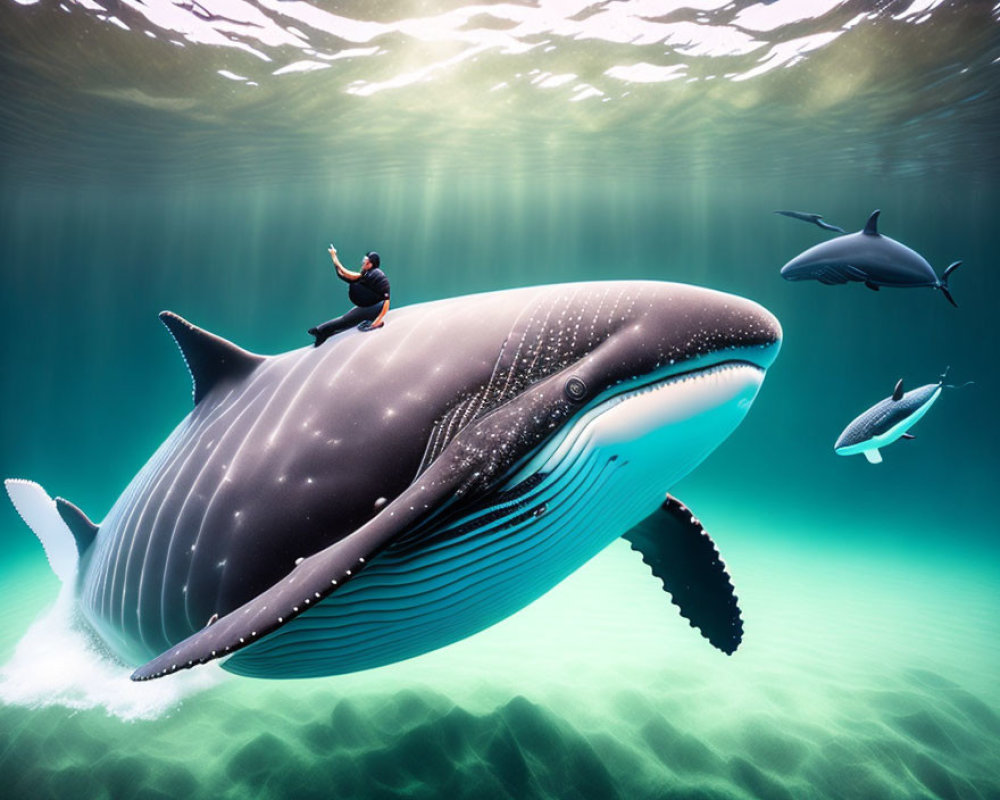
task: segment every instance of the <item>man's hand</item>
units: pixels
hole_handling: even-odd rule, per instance
[[[328,253],[330,254],[331,258],[335,258],[337,255],[337,250],[331,242],[328,249]]]
[[[358,325],[357,328],[359,331],[366,332],[370,331],[375,330],[384,326],[384,322],[380,322],[376,325],[373,325],[371,321],[365,320]]]

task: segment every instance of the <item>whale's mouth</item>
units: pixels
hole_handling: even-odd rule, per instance
[[[533,474],[553,472],[584,450],[600,449],[609,455],[629,457],[639,452],[660,462],[671,461],[675,466],[665,470],[671,481],[683,476],[722,442],[742,421],[762,385],[769,357],[753,360],[716,353],[702,358],[698,364],[679,364],[616,386],[600,394],[578,412],[575,418],[515,472],[511,485]]]
[[[714,441],[712,448],[724,439],[745,415],[757,394],[763,381],[765,369],[758,364],[744,359],[729,359],[648,380],[597,401],[583,416],[590,428],[589,439],[594,447],[635,441],[672,426],[695,426]]]

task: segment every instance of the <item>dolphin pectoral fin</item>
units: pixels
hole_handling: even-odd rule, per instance
[[[901,437],[905,440],[913,440],[917,437],[915,435],[908,433],[903,433]]]
[[[728,573],[711,538],[687,507],[670,494],[658,510],[623,535],[663,584],[682,614],[714,646],[727,654],[735,652],[742,640],[743,626],[735,593]]]
[[[872,464],[877,464],[882,463],[882,458],[878,448],[863,451],[863,453],[868,462]]]
[[[281,580],[257,596],[171,648],[139,668],[131,676],[132,680],[139,681],[162,677],[219,658],[226,657],[246,646],[259,641],[349,582],[365,569],[366,564],[404,532],[419,523],[453,494],[456,486],[447,479],[435,481],[428,478],[413,484],[362,527],[330,546],[302,560]]]
[[[868,280],[865,281],[865,286],[871,290],[876,291],[880,291],[880,286]]]

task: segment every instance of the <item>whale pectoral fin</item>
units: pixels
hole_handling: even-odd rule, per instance
[[[406,531],[411,529],[454,493],[456,486],[448,480],[434,481],[427,479],[412,485],[363,526],[344,538],[298,563],[287,576],[242,606],[230,612],[137,669],[130,677],[137,681],[157,678],[219,658],[223,658],[259,640],[315,605],[361,573],[368,562]]]
[[[882,458],[878,448],[866,450],[863,453],[868,462],[872,464],[877,464],[882,463]]]
[[[735,593],[728,573],[711,538],[687,507],[670,494],[659,509],[629,531],[624,536],[663,585],[682,615],[716,647],[727,654],[735,652],[742,640],[743,626]]]

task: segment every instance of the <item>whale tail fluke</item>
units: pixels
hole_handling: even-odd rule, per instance
[[[950,293],[948,283],[949,275],[962,264],[962,261],[956,261],[949,265],[945,270],[939,281],[937,288],[939,288],[948,300],[954,307],[958,307],[957,304]]]
[[[19,515],[40,540],[51,567],[63,584],[69,584],[75,579],[79,558],[79,551],[75,536],[60,513],[56,503],[39,484],[27,480],[9,479],[5,481],[6,491]]]

